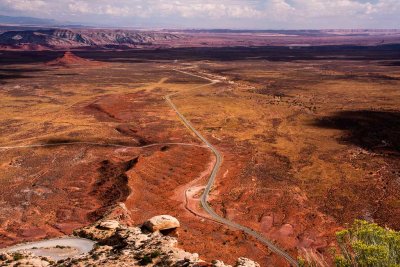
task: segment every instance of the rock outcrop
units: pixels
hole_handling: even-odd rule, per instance
[[[99,224],[99,228],[101,229],[110,230],[115,230],[119,228],[120,226],[119,222],[115,220],[107,220],[105,221],[104,221]]]
[[[89,254],[54,262],[50,259],[35,256],[32,254],[22,252],[13,254],[7,253],[0,254],[0,266],[35,266],[39,267],[46,266],[119,266],[148,266],[201,267],[199,266],[232,267],[218,260],[209,263],[200,259],[198,253],[189,253],[177,247],[177,238],[163,234],[161,230],[176,228],[180,226],[179,221],[174,217],[167,215],[153,217],[149,220],[141,227],[127,227],[114,220],[107,219],[81,229],[75,232],[76,235],[97,241],[95,247]],[[257,263],[245,258],[240,258],[234,267],[260,267]],[[148,227],[152,231],[147,231]]]

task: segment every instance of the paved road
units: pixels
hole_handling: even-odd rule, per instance
[[[171,106],[187,128],[189,128],[208,148],[212,151],[216,158],[216,162],[214,166],[204,192],[201,198],[201,205],[212,218],[217,221],[227,226],[241,230],[247,234],[255,238],[265,245],[273,252],[287,260],[287,262],[293,266],[299,266],[297,261],[282,249],[266,238],[261,234],[247,227],[234,222],[222,217],[215,212],[211,207],[208,202],[208,197],[211,190],[213,186],[222,162],[222,155],[201,133],[196,130],[189,120],[187,120],[183,114],[182,115],[176,106],[170,98],[178,93],[173,93],[165,96],[167,103]],[[193,76],[202,78],[212,82],[206,85],[198,86],[191,89],[197,89],[205,86],[209,86],[218,82],[219,81],[212,80],[208,78],[182,71],[176,70],[178,72]]]

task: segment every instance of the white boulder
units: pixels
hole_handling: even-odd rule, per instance
[[[153,217],[144,223],[144,226],[153,232],[158,231],[173,229],[180,227],[180,223],[179,222],[176,218],[169,215],[159,215],[161,216],[157,216]]]

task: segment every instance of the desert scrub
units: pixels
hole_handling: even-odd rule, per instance
[[[158,250],[154,251],[150,254],[150,256],[152,259],[155,258],[159,257],[161,254],[162,253]]]
[[[153,258],[154,259],[160,256],[161,256],[162,253],[158,250],[157,250],[150,253],[143,255],[138,255],[134,258],[137,259],[139,264],[142,266],[148,265],[149,264],[153,262]]]
[[[19,253],[14,253],[13,255],[13,259],[14,261],[18,261],[24,258],[23,254]]]
[[[341,253],[341,255],[336,256],[335,261],[336,266],[341,267],[353,266],[362,267],[372,266],[381,267],[391,267],[400,266],[400,233],[393,230],[381,227],[376,224],[361,220],[356,220],[351,228],[337,232],[336,235]]]
[[[55,245],[57,246],[54,248],[61,249],[68,249],[72,247],[67,246]]]
[[[352,226],[348,229],[343,230],[336,233],[336,237],[340,250],[340,255],[333,251],[335,266],[340,267],[400,267],[400,233],[393,230],[384,228],[376,224],[361,220],[355,220]],[[311,251],[304,251],[303,255],[298,258],[298,265],[301,267],[324,267],[329,266],[320,255],[316,254]]]
[[[145,255],[139,260],[139,264],[142,266],[145,266],[153,262],[153,258],[152,260],[151,256],[147,255]]]

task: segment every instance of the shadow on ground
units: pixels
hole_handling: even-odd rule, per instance
[[[21,79],[25,79],[32,78],[32,76],[28,74],[32,73],[36,73],[44,71],[43,69],[34,68],[10,69],[4,68],[0,68],[0,84],[4,84],[8,81],[7,80]]]
[[[400,156],[400,111],[380,111],[360,110],[358,111],[346,111],[338,112],[331,116],[322,118],[314,122],[313,125],[324,128],[342,130],[346,132],[340,141],[349,142],[370,151],[391,154],[396,156]]]
[[[190,48],[153,49],[145,50],[136,49],[118,50],[98,50],[74,51],[77,56],[98,61],[126,63],[151,61],[158,60],[190,60],[211,60],[226,61],[245,60],[256,57],[260,60],[279,61],[289,62],[299,60],[360,60],[385,60],[394,62],[400,60],[400,45],[395,44],[393,45],[365,46],[348,46],[344,45],[330,46],[293,47],[277,46],[245,47],[212,47]],[[7,65],[35,63],[45,63],[55,59],[63,55],[64,51],[3,51],[0,60],[0,64]]]

